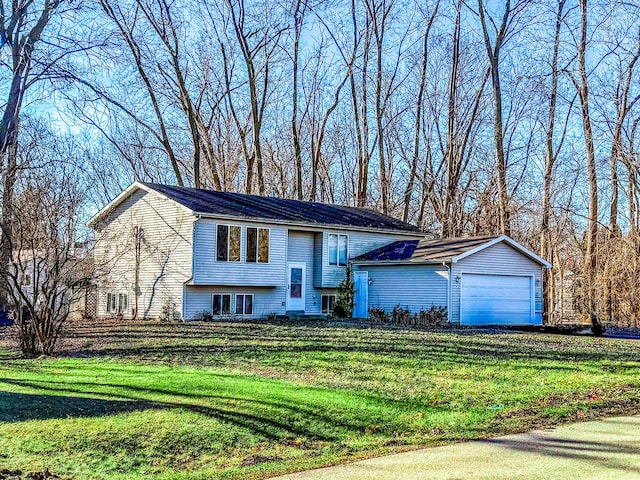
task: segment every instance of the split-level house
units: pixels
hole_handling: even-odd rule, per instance
[[[389,309],[398,304],[413,311],[426,310],[433,306],[446,306],[450,321],[474,324],[541,324],[542,313],[541,288],[542,269],[551,265],[508,237],[429,240],[416,227],[369,209],[156,184],[136,182],[96,214],[87,224],[95,230],[94,256],[98,287],[97,316],[153,318],[169,315],[187,320],[209,317],[251,318],[271,315],[318,316],[330,313],[348,264],[352,266],[356,288],[355,317],[366,317],[371,306]]]

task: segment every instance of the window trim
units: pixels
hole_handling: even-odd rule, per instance
[[[349,234],[337,233],[327,233],[327,249],[328,265],[334,267],[346,267],[349,262]],[[329,244],[331,236],[337,236],[337,243],[336,250],[337,254],[336,263],[332,263],[331,256],[330,244]],[[340,263],[340,237],[346,237],[346,262],[343,264]]]
[[[242,252],[242,248],[243,244],[242,225],[233,224],[229,223],[216,223],[216,229],[215,236],[216,240],[215,245],[215,262],[234,263],[241,263],[243,260]],[[226,260],[222,260],[218,259],[218,228],[221,226],[227,226],[227,251]],[[235,227],[240,229],[239,248],[239,256],[238,260],[230,260],[230,246],[231,228]]]
[[[325,315],[323,314],[329,315],[332,313],[332,309],[329,308],[329,303],[327,304],[327,308],[328,306],[326,313],[323,307],[323,301],[324,297],[333,297],[334,301],[333,299],[334,306],[335,308],[335,303],[337,299],[337,294],[335,293],[324,293],[322,294],[321,295],[321,314]]]
[[[253,316],[254,308],[254,303],[255,297],[253,293],[238,292],[234,294],[234,315],[244,317]],[[245,305],[244,302],[244,297],[246,297],[249,296],[252,298],[251,303],[251,313],[246,313],[244,310]],[[237,313],[237,304],[239,295],[243,295],[242,313]]]
[[[107,292],[106,295],[106,304],[107,302],[106,308],[107,306],[106,311],[108,314],[117,314],[117,294],[116,294],[112,292]]]
[[[106,310],[107,314],[114,315],[125,315],[129,314],[130,310],[129,297],[129,292],[123,291],[112,291],[106,293],[106,303],[107,301]],[[120,307],[120,302],[122,297],[126,297],[126,308],[121,310]]]
[[[244,259],[244,263],[254,265],[267,265],[271,263],[271,227],[251,226],[247,225],[245,228],[245,238]],[[249,228],[256,229],[256,261],[247,261],[248,238],[248,234],[247,232]],[[268,242],[267,246],[268,262],[259,262],[259,236],[260,230],[264,230],[268,231]]]
[[[233,311],[232,304],[233,295],[231,292],[227,292],[217,293],[215,292],[211,294],[211,315],[218,318],[233,315],[231,312]],[[220,307],[222,312],[219,314],[214,313],[214,297],[217,295],[221,296],[221,303]],[[224,314],[223,309],[223,304],[222,297],[229,295],[229,313]]]

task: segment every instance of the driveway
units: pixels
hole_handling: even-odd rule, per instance
[[[344,465],[297,473],[279,478],[293,480],[348,479],[352,480],[381,479],[389,480],[436,479],[460,480],[464,479],[519,480],[547,479],[562,480],[576,479],[613,480],[640,479],[640,416],[620,417],[563,426],[550,430],[541,430],[480,441],[476,441],[414,451],[366,460]]]

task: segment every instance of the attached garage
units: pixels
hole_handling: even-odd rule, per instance
[[[361,283],[361,288],[368,289],[367,295],[360,295],[368,301],[367,308],[359,304],[358,311],[363,312],[372,306],[390,311],[396,304],[415,312],[427,309],[430,305],[447,307],[449,322],[467,325],[542,325],[543,310],[542,293],[542,273],[544,268],[552,268],[549,263],[507,236],[495,237],[477,237],[399,241],[373,251],[352,260],[354,271],[367,272],[368,283]]]

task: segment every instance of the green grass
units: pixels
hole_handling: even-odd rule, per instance
[[[314,325],[275,325],[260,323],[227,323],[174,325],[111,322],[74,325],[64,345],[66,358],[26,360],[17,358],[5,339],[0,345],[0,468],[26,472],[48,470],[65,477],[117,479],[152,478],[163,479],[256,478],[405,449],[484,437],[603,415],[640,412],[640,342],[537,334],[464,331],[430,332]]]

